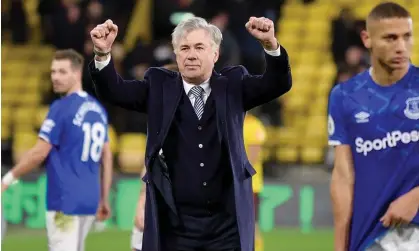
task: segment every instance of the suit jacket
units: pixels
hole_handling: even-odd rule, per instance
[[[255,228],[253,194],[251,182],[251,178],[256,172],[248,161],[243,141],[243,123],[246,111],[277,98],[291,89],[292,81],[287,51],[281,47],[281,55],[276,57],[265,54],[267,65],[264,75],[250,75],[242,65],[225,68],[218,73],[214,71],[210,80],[210,84],[216,105],[216,114],[218,137],[226,143],[233,175],[236,214],[240,237],[241,251],[254,251],[254,232]],[[161,168],[153,173],[153,166],[169,130],[183,91],[182,79],[179,73],[160,68],[149,68],[145,75],[145,79],[141,81],[135,80],[128,81],[121,78],[116,72],[112,60],[105,68],[99,71],[95,68],[94,62],[90,62],[89,69],[94,85],[99,98],[112,104],[128,109],[148,114],[148,131],[145,161],[147,173],[143,179],[147,184],[145,212],[145,224],[143,244],[143,251],[163,251],[160,242],[160,226],[166,222],[160,220],[159,214],[164,202],[172,209],[172,215],[176,215],[176,210],[171,199],[170,189],[166,187],[168,183]]]

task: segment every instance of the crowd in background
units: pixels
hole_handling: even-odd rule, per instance
[[[83,54],[86,59],[86,67],[83,82],[84,89],[89,93],[94,94],[93,88],[87,68],[87,64],[93,60],[93,46],[91,42],[89,33],[92,28],[108,19],[112,19],[119,27],[117,40],[113,47],[112,56],[118,72],[126,79],[142,79],[147,68],[153,66],[161,66],[174,62],[174,56],[171,44],[171,33],[176,24],[173,19],[173,13],[191,13],[205,18],[218,27],[223,32],[223,42],[220,51],[220,58],[215,67],[217,71],[228,65],[243,64],[251,74],[261,74],[264,69],[264,59],[263,50],[259,43],[248,34],[244,26],[250,16],[265,16],[276,22],[281,16],[281,7],[286,0],[153,0],[152,43],[146,43],[139,39],[131,51],[124,51],[122,44],[136,0],[39,0],[38,11],[41,22],[43,43],[52,45],[59,49],[72,48]],[[338,70],[335,83],[343,81],[368,67],[367,53],[362,45],[359,34],[364,27],[364,23],[355,19],[350,10],[344,8],[337,19],[332,22],[332,42],[331,49]],[[2,11],[2,28],[10,31],[13,44],[26,44],[31,35],[23,5],[23,0],[9,0],[7,11]],[[106,105],[112,122],[117,132],[146,132],[146,116]],[[281,102],[275,100],[252,111],[267,124],[275,126],[281,125]],[[300,0],[307,5],[316,0]],[[46,98],[45,102],[49,103],[54,96]]]
[[[365,29],[365,21],[361,20],[357,20],[351,10],[347,8],[342,8],[337,18],[332,21],[332,29],[331,33],[332,37],[332,41],[331,48],[334,61],[337,67],[337,75],[334,84],[348,80],[351,77],[363,71],[369,67],[369,62],[368,53],[363,44],[360,35],[362,30]]]

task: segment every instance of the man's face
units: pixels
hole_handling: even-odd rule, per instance
[[[406,68],[410,63],[411,50],[413,46],[412,23],[412,18],[386,18],[388,19],[372,20],[369,21],[367,27],[367,32],[363,34],[363,40],[366,47],[371,50],[371,55],[382,65],[391,70],[396,70]]]
[[[218,49],[213,48],[210,35],[204,29],[197,29],[186,34],[179,42],[179,43],[175,49],[176,59],[181,75],[187,82],[199,84],[201,83],[211,76],[215,64],[218,59]]]
[[[55,93],[63,95],[67,94],[75,84],[78,81],[76,80],[81,78],[81,71],[76,69],[71,65],[71,61],[66,59],[60,60],[53,60],[51,67],[51,80],[53,85],[53,89]]]
[[[363,55],[363,51],[359,48],[354,46],[349,48],[348,49],[346,52],[346,56],[345,54],[346,59],[346,63],[350,65],[351,66],[355,66],[359,64]]]

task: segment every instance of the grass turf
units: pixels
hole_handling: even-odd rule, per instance
[[[333,236],[331,230],[317,230],[307,234],[303,234],[299,230],[287,229],[280,229],[263,234],[264,240],[264,251],[332,251]],[[45,231],[21,229],[9,229],[2,243],[2,251],[34,250],[39,251],[47,250],[46,234]],[[89,234],[86,244],[86,251],[119,251],[130,250],[130,237],[131,233],[129,231],[113,230],[108,230],[103,232],[94,232]]]

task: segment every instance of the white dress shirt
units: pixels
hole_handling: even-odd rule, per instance
[[[203,93],[203,100],[204,104],[205,104],[210,94],[211,90],[209,82],[209,79],[200,84],[199,86],[203,88],[204,92]],[[195,86],[194,84],[190,84],[183,80],[183,86],[186,94],[188,95],[192,105],[193,107],[195,102],[195,97],[194,95],[189,93],[190,89]]]
[[[211,88],[209,84],[209,79],[198,86],[200,86],[204,89],[204,93],[203,97],[204,105],[211,91]],[[110,54],[107,59],[103,61],[99,61],[95,60],[95,66],[99,71],[106,67],[109,63],[111,59],[111,58]],[[277,50],[271,51],[264,49],[267,54],[273,56],[280,56],[281,54],[281,46],[279,46]],[[193,86],[196,86],[188,83],[183,80],[183,86],[186,94],[188,95],[188,93]],[[195,97],[193,95],[189,95],[190,100],[193,106],[195,101]]]

